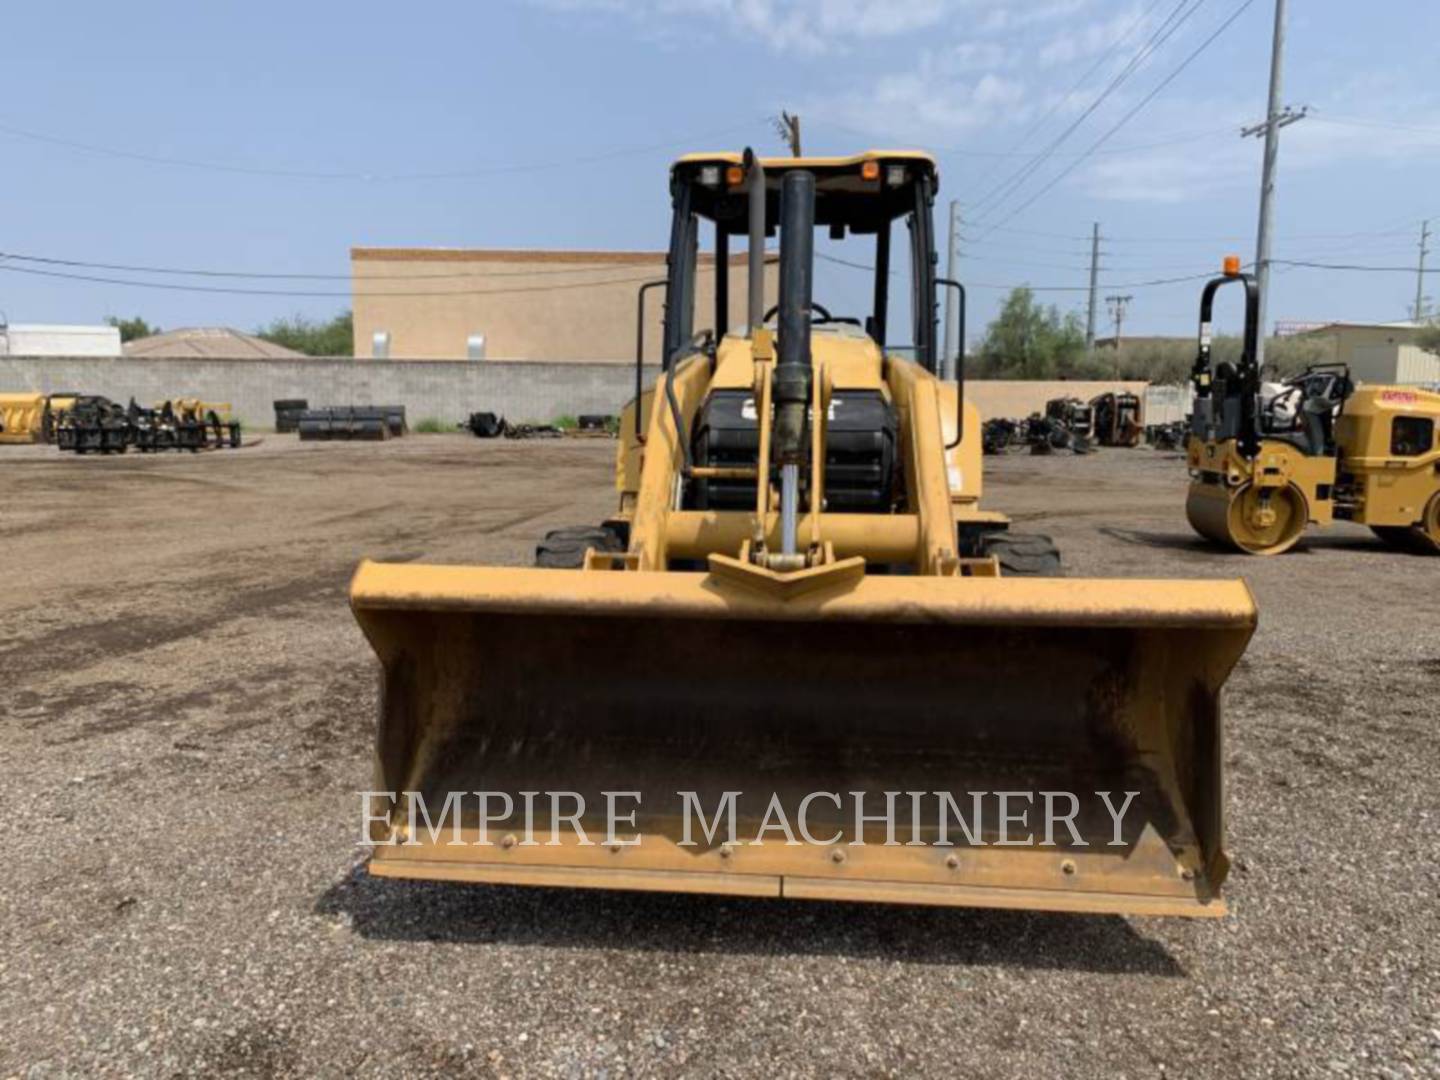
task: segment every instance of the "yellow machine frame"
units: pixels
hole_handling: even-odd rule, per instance
[[[751,252],[761,252],[767,197],[782,221],[779,338],[764,324],[754,254],[749,326],[705,348],[683,342],[653,387],[626,407],[616,465],[622,550],[588,549],[580,571],[362,562],[351,586],[351,605],[384,670],[370,822],[371,873],[391,877],[1095,912],[1215,916],[1225,913],[1220,688],[1255,630],[1255,603],[1243,582],[1039,580],[1005,577],[995,556],[963,547],[968,530],[1004,529],[1005,517],[981,510],[980,415],[922,363],[886,354],[868,334],[810,332],[807,258],[816,212],[795,199],[817,175],[843,198],[880,198],[891,168],[920,194],[913,235],[926,245],[935,166],[924,155],[877,153],[849,158],[756,160],[748,154],[682,158],[676,176],[717,175],[737,194],[749,192]],[[650,807],[649,792],[739,791],[746,835],[771,815],[757,789],[793,807],[803,794],[851,792],[859,785],[918,792],[942,784],[989,792],[1024,783],[1137,790],[1141,811],[1123,840],[1112,847],[1104,819],[1080,819],[1095,846],[945,846],[919,826],[899,845],[867,826],[863,837],[796,843],[709,842],[691,847],[670,803]],[[457,814],[447,835],[417,829],[402,793],[420,790],[434,802],[460,791],[539,788],[556,782],[597,793],[632,788],[647,791],[647,807],[632,826],[644,843],[588,843],[559,829],[532,843],[512,817],[496,828]],[[877,392],[895,409],[903,498],[891,513],[837,513],[824,506],[828,416],[838,393]],[[753,467],[692,463],[685,438],[708,396],[721,388],[749,393],[759,450]],[[753,509],[695,510],[682,504],[684,485],[701,479],[754,480]],[[694,249],[693,228],[677,210],[671,268]],[[786,498],[792,476],[809,476],[805,507]],[[808,375],[803,398],[794,379],[801,341]]]

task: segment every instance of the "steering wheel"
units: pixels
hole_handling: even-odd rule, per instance
[[[813,312],[818,313],[821,317],[812,321],[823,323],[846,320],[836,320],[831,314],[827,308],[817,302],[812,301],[809,308]],[[767,323],[778,314],[778,304],[768,309],[764,314],[763,321]]]

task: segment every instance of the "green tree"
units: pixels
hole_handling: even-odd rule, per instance
[[[354,355],[352,311],[346,310],[326,321],[318,321],[299,314],[286,318],[277,319],[257,330],[257,335],[263,339],[312,356],[347,357]]]
[[[123,320],[113,315],[107,317],[105,321],[108,325],[119,329],[122,343],[154,335],[160,333],[161,329],[158,325],[152,326],[139,316]]]
[[[1110,347],[1097,352],[1098,363],[1109,377],[1163,384],[1178,384],[1188,379],[1197,353],[1197,344],[1190,340],[1151,340],[1123,344],[1119,352]],[[1264,379],[1279,380],[1302,371],[1308,366],[1333,361],[1335,354],[1334,339],[1329,337],[1298,335],[1283,337],[1269,337],[1266,342]],[[1212,344],[1212,363],[1238,363],[1242,349],[1240,336],[1224,335],[1215,338]]]
[[[1440,354],[1440,323],[1431,323],[1419,331],[1416,341],[1420,348],[1431,353]]]
[[[1056,307],[1038,304],[1031,289],[1021,287],[1011,291],[996,319],[989,324],[978,354],[978,373],[985,378],[1036,379],[1087,377],[1093,373],[1086,359],[1084,331],[1077,316],[1073,314],[1062,316]]]

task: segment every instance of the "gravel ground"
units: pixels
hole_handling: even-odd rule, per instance
[[[1440,1076],[1440,611],[1440,561],[1390,554],[1357,527],[1337,527],[1272,561],[1220,555],[1193,538],[1183,518],[1183,462],[1148,450],[988,461],[988,505],[1057,537],[1072,575],[1248,578],[1263,622],[1227,696],[1232,916],[1222,921],[1137,919],[383,882],[359,873],[357,790],[367,785],[376,668],[344,602],[347,579],[359,556],[523,564],[544,528],[598,519],[610,507],[611,443],[489,443],[445,435],[369,445],[314,445],[270,435],[257,448],[200,457],[77,459],[43,448],[1,447],[0,777],[12,826],[0,882],[0,1075],[529,1075]]]

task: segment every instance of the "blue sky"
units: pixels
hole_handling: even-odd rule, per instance
[[[1229,250],[1253,257],[1261,142],[1237,134],[1264,114],[1273,0],[1258,0],[1093,155],[1082,156],[1241,7],[1243,0],[540,0],[528,2],[286,4],[241,2],[10,4],[0,116],[0,251],[89,262],[269,273],[346,274],[351,244],[659,249],[667,236],[666,161],[679,151],[754,146],[780,152],[769,118],[783,107],[801,114],[807,152],[841,153],[871,146],[915,146],[936,152],[942,170],[941,206],[957,197],[968,220],[959,274],[972,285],[972,332],[992,315],[1003,285],[1084,286],[1091,221],[1106,235],[1101,291],[1133,293],[1127,332],[1191,333],[1199,286],[1143,283],[1211,270]],[[1275,257],[1372,266],[1413,266],[1420,220],[1440,213],[1440,97],[1430,45],[1440,38],[1440,5],[1427,0],[1292,0],[1285,100],[1315,112],[1283,133]],[[93,322],[108,314],[140,315],[166,326],[225,324],[248,328],[281,314],[330,315],[346,298],[184,292],[0,272],[0,308],[12,322]],[[1414,297],[1415,275],[1290,269],[1275,274],[1271,320],[1403,319]],[[212,279],[53,267],[49,269],[183,285],[346,293],[343,280]],[[863,293],[854,272],[829,263],[820,268],[816,299],[840,308]],[[1083,292],[1044,293],[1066,311],[1080,308]],[[1134,64],[1143,43],[1179,23],[1165,42]],[[1088,116],[1085,111],[1128,64],[1131,72]]]

